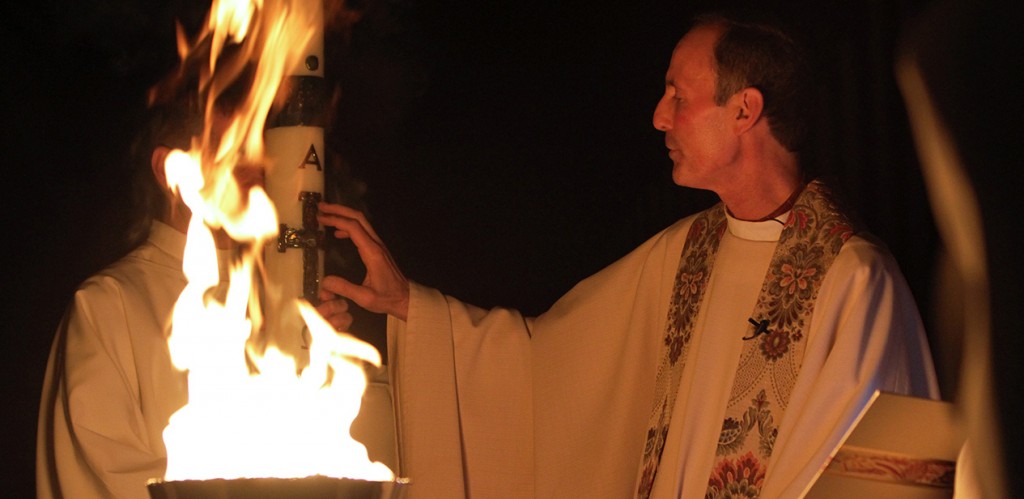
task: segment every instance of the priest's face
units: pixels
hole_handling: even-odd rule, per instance
[[[715,104],[716,67],[714,57],[714,48],[721,30],[714,26],[696,27],[685,35],[674,50],[666,76],[665,91],[654,112],[653,123],[656,129],[665,132],[665,143],[673,164],[673,179],[678,185],[718,191],[734,177],[729,170],[739,154],[738,142],[728,119],[726,107]]]

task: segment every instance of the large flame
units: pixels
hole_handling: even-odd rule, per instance
[[[199,83],[206,101],[204,130],[189,152],[175,150],[165,163],[168,183],[192,211],[183,266],[188,283],[175,306],[168,344],[175,367],[188,371],[189,403],[173,415],[163,434],[168,456],[166,480],[255,477],[300,477],[314,475],[387,481],[395,477],[385,465],[368,461],[366,447],[349,437],[349,427],[356,416],[366,383],[363,363],[380,365],[380,355],[373,347],[349,335],[339,334],[307,303],[296,300],[312,337],[309,363],[303,366],[271,345],[264,349],[251,346],[261,327],[260,299],[254,279],[260,272],[263,244],[278,234],[276,209],[261,187],[241,188],[233,175],[237,166],[259,164],[263,156],[262,130],[286,71],[298,64],[318,20],[314,18],[318,8],[305,8],[320,0],[214,0],[206,29],[199,37],[210,54]],[[251,71],[251,88],[240,104],[226,117],[215,104],[218,97],[246,71]],[[230,264],[230,282],[221,282],[214,231],[224,231],[240,248]],[[184,60],[198,52],[179,32],[179,52]]]

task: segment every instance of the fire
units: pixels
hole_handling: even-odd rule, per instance
[[[373,347],[353,337],[337,333],[307,302],[295,300],[312,338],[306,366],[274,347],[256,348],[253,340],[262,328],[260,286],[255,277],[261,275],[263,246],[279,233],[276,209],[262,187],[241,188],[233,175],[237,166],[259,164],[263,159],[263,127],[287,70],[299,64],[312,35],[321,0],[214,0],[206,30],[199,36],[210,54],[199,83],[206,99],[204,132],[189,152],[173,151],[165,163],[168,183],[192,211],[183,266],[188,282],[175,307],[168,344],[175,367],[188,372],[189,403],[172,416],[163,434],[168,456],[166,480],[257,477],[301,477],[315,475],[385,481],[395,479],[385,464],[369,462],[365,447],[349,437],[349,427],[356,416],[366,383],[363,363],[380,365],[380,355]],[[251,90],[230,116],[223,116],[213,103],[246,69],[251,69]],[[230,281],[221,283],[214,231],[224,232],[241,247],[230,263]],[[183,59],[196,55],[179,31],[179,50]]]

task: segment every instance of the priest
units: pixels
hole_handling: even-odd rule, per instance
[[[575,497],[604,498],[799,497],[876,390],[937,398],[933,364],[914,300],[890,253],[861,228],[825,183],[805,180],[799,153],[807,135],[806,101],[810,82],[801,50],[787,34],[770,25],[715,14],[698,18],[671,54],[662,97],[654,110],[653,125],[664,134],[676,184],[716,192],[720,204],[675,223],[618,261],[577,285],[540,317],[531,318],[509,309],[483,310],[406,279],[363,214],[342,206],[321,204],[321,222],[355,243],[369,271],[361,284],[329,276],[322,286],[388,316],[388,341],[403,475],[411,478],[410,497]]]

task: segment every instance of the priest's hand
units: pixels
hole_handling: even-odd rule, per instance
[[[320,202],[318,220],[322,225],[335,228],[335,237],[348,238],[354,243],[366,268],[366,276],[360,286],[338,276],[326,276],[321,283],[322,289],[350,299],[369,311],[388,314],[405,321],[408,315],[410,287],[408,281],[403,275],[379,237],[361,212],[344,206]]]
[[[319,294],[320,303],[316,308],[323,318],[337,331],[348,331],[354,319],[348,310],[349,306],[347,301],[338,295],[325,289],[320,289]]]

